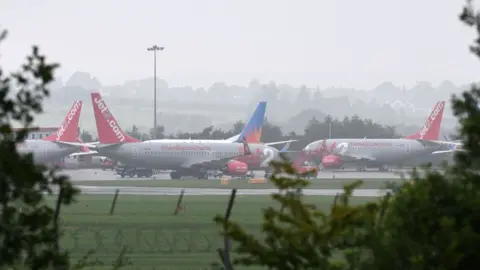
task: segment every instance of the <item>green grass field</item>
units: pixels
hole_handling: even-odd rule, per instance
[[[77,260],[91,250],[96,251],[94,257],[106,264],[111,264],[118,256],[123,246],[128,247],[129,251],[127,256],[133,264],[123,269],[207,269],[212,262],[219,261],[215,250],[222,245],[222,239],[219,235],[219,230],[212,220],[215,215],[224,213],[229,196],[185,196],[183,203],[186,207],[186,211],[174,217],[173,213],[177,200],[177,196],[139,196],[119,195],[114,215],[108,215],[114,195],[82,195],[75,205],[62,209],[62,222],[65,233],[63,237],[63,248],[70,250],[72,259]],[[261,209],[274,204],[269,196],[237,196],[231,218],[242,223],[251,233],[259,233],[261,218]],[[315,204],[321,209],[329,209],[334,198],[325,196],[308,196],[307,200]],[[355,203],[366,202],[375,198],[353,198]],[[104,265],[86,269],[111,269],[110,265]]]
[[[236,180],[230,180],[227,185],[221,185],[219,180],[131,180],[85,181],[73,181],[79,185],[104,186],[124,186],[147,187],[157,187],[202,188],[226,188],[230,189],[235,188],[249,189],[270,188],[274,188],[274,185],[268,181],[264,184],[249,184],[247,180],[234,179]],[[309,188],[340,189],[345,185],[354,182],[360,179],[313,179]],[[361,188],[365,188],[378,189],[385,188],[385,185],[390,182],[399,183],[402,179],[365,179]]]

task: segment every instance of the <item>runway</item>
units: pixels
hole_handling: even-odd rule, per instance
[[[69,176],[71,180],[76,181],[87,181],[97,180],[106,181],[110,180],[114,181],[121,180],[136,180],[140,181],[145,180],[171,180],[169,173],[162,173],[158,174],[151,178],[122,178],[112,171],[94,170],[87,169],[83,170],[68,170],[60,172]],[[352,179],[356,178],[361,179],[400,179],[402,171],[396,172],[376,172],[372,171],[368,172],[345,171],[339,172],[332,172],[329,171],[325,172],[319,172],[317,178],[320,179]],[[262,177],[264,173],[260,172],[255,172],[255,177]],[[406,169],[403,173],[409,173]]]
[[[115,186],[86,186],[79,183],[78,188],[80,188],[83,194],[100,195],[105,195],[114,194],[118,188],[122,195],[163,195],[178,196],[183,188],[149,187]],[[161,173],[152,178],[122,178],[112,171],[94,170],[85,169],[85,170],[68,170],[60,173],[68,175],[73,182],[82,181],[104,181],[133,180],[137,181],[148,180],[171,181],[182,181],[180,180],[171,180],[168,173]],[[355,178],[376,181],[382,179],[401,179],[400,173],[396,172],[367,172],[343,171],[341,172],[319,172],[318,179],[353,179]],[[185,188],[185,195],[230,195],[231,190],[223,188]],[[304,195],[333,196],[344,191],[340,189],[303,189]],[[388,191],[377,189],[359,189],[354,191],[353,196],[358,197],[373,197],[382,196]],[[267,195],[278,192],[278,190],[269,188],[270,189],[237,189],[237,195]],[[262,176],[262,172],[257,172],[257,176]]]
[[[101,195],[105,195],[114,194],[118,188],[121,195],[163,195],[178,196],[183,188],[172,188],[144,187],[106,186],[76,186],[82,190],[82,194]],[[223,195],[223,196],[231,194],[231,189],[197,188],[184,188],[185,192],[184,194],[189,196],[194,195]],[[340,189],[304,189],[302,194],[306,195],[329,196],[334,196],[344,192]],[[388,190],[372,189],[357,189],[352,195],[355,197],[376,197],[385,195]],[[278,189],[237,189],[237,195],[267,195],[278,192]]]

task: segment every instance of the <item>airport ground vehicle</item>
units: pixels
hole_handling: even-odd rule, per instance
[[[117,174],[121,176],[122,178],[125,177],[150,177],[154,174],[152,169],[134,167],[126,165],[120,165],[115,168]]]

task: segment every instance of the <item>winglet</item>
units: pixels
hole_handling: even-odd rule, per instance
[[[52,141],[75,142],[77,142],[78,136],[78,130],[80,115],[83,103],[82,101],[75,101],[72,106],[65,118],[62,124],[59,128],[56,133],[46,137],[41,140]]]
[[[140,140],[134,138],[126,134],[120,127],[117,122],[115,118],[111,113],[105,102],[99,92],[94,92],[96,93],[91,93],[92,102],[99,139],[100,144],[115,144],[131,142],[140,142]]]
[[[437,140],[439,139],[441,123],[442,121],[444,108],[445,106],[445,101],[437,102],[431,113],[427,119],[422,129],[416,133],[404,138],[408,139],[412,139],[433,140]]]
[[[264,123],[266,108],[267,102],[261,100],[258,104],[253,114],[239,135],[234,136],[228,139],[229,140],[235,142],[241,142],[243,137],[246,137],[247,142],[252,143],[260,143],[261,139],[262,132],[262,128]]]
[[[281,152],[286,152],[289,148],[291,144],[291,141],[288,141],[280,151]]]

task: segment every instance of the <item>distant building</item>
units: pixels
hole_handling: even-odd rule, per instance
[[[36,140],[41,139],[55,133],[58,129],[58,127],[45,127],[43,128],[37,128],[36,130],[34,129],[28,133],[27,139]],[[22,130],[19,128],[14,128],[13,130],[14,132]]]

